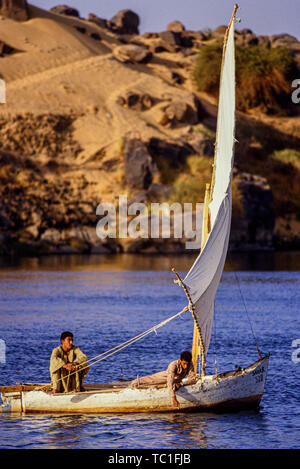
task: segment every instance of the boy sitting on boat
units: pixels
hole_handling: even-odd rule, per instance
[[[50,360],[50,373],[52,385],[52,393],[70,392],[75,391],[77,392],[84,391],[82,384],[89,370],[87,363],[87,356],[83,353],[79,347],[73,345],[73,333],[66,331],[61,334],[61,345],[55,348],[52,352]]]
[[[196,382],[196,378],[192,361],[192,356],[189,351],[185,351],[180,354],[180,359],[171,362],[168,367],[167,370],[159,372],[155,374],[142,377],[136,379],[131,382],[131,387],[137,387],[140,385],[150,385],[167,384],[172,400],[174,407],[180,407],[175,394],[175,391],[179,389],[181,385],[181,381],[186,377],[188,378],[186,384],[193,384]]]

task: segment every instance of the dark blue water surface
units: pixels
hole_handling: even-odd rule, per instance
[[[208,357],[207,373],[215,373],[214,360],[216,356],[218,372],[234,369],[234,365],[247,366],[258,359],[256,340],[263,353],[271,352],[268,378],[259,410],[233,413],[220,413],[101,415],[20,415],[0,414],[0,448],[108,448],[117,449],[140,448],[243,448],[299,448],[300,442],[299,382],[300,374],[297,351],[292,345],[300,336],[300,253],[278,254],[256,254],[235,256],[228,262],[216,297],[214,326]],[[120,255],[115,257],[95,256],[70,256],[23,260],[18,262],[4,263],[0,267],[0,338],[6,345],[5,363],[0,363],[0,385],[22,382],[49,382],[49,360],[52,349],[58,345],[60,333],[64,330],[72,330],[76,343],[91,358],[146,330],[179,311],[187,304],[183,290],[173,282],[174,276],[169,270],[174,266],[183,276],[193,261],[193,257],[156,257]],[[188,311],[136,344],[91,367],[85,383],[109,382],[120,378],[122,368],[125,379],[162,370],[185,349],[191,349],[193,321]]]

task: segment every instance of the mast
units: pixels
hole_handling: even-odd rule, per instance
[[[193,342],[192,349],[192,359],[195,372],[197,372],[198,366],[198,362],[200,368],[200,355],[202,358],[202,375],[205,376],[205,371],[206,363],[205,352],[202,337],[195,320],[194,322]],[[201,250],[202,250],[205,244],[210,231],[209,200],[210,202],[210,184],[207,182],[206,187],[203,211],[202,233]]]

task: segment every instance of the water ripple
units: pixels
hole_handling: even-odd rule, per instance
[[[236,364],[244,366],[257,359],[256,345],[248,322],[249,316],[258,343],[263,352],[271,352],[269,374],[260,410],[228,414],[200,413],[184,414],[86,415],[18,415],[0,414],[0,448],[124,448],[298,448],[300,443],[298,383],[300,376],[300,365],[292,362],[292,342],[299,337],[300,276],[298,272],[257,272],[238,272],[239,288],[234,272],[225,272],[216,297],[215,322],[208,360],[208,373],[214,373],[214,353],[217,358],[218,370],[233,369]],[[49,381],[49,359],[51,350],[58,345],[61,330],[72,330],[75,335],[75,342],[91,357],[96,355],[147,329],[182,309],[186,302],[185,295],[173,282],[172,274],[166,271],[117,271],[111,272],[88,270],[87,264],[84,271],[60,270],[18,270],[0,271],[0,338],[6,342],[6,364],[0,364],[0,384],[13,384],[17,381]],[[108,382],[119,378],[122,369],[126,379],[164,369],[182,350],[191,348],[193,323],[189,312],[140,342],[91,368],[86,382]]]

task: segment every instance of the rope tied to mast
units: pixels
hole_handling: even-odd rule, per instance
[[[172,268],[172,272],[176,275],[178,281],[174,280],[174,282],[180,284],[183,288],[189,302],[189,309],[192,314],[193,317],[198,330],[199,335],[201,352],[202,360],[202,376],[205,376],[206,370],[206,357],[205,352],[204,343],[200,326],[198,322],[197,318],[195,314],[195,308],[191,298],[188,290],[186,286],[174,268]]]
[[[74,371],[69,373],[67,377],[69,381],[69,377],[78,372],[78,371],[82,371],[99,362],[111,356],[127,347],[132,344],[142,339],[153,332],[157,335],[157,329],[165,325],[174,319],[179,316],[181,319],[181,314],[188,311],[190,307],[186,306],[183,310],[168,318],[162,321],[158,324],[130,339],[94,357],[83,362],[76,366],[77,369]],[[49,386],[48,384],[37,389],[42,390],[48,388]],[[55,381],[56,383],[66,378],[63,377]]]

